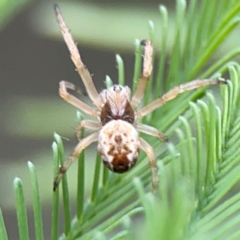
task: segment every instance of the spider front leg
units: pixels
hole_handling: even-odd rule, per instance
[[[94,84],[91,76],[88,70],[82,61],[80,54],[74,41],[71,34],[64,21],[59,8],[55,3],[54,8],[55,12],[60,28],[62,34],[66,44],[70,52],[71,56],[71,58],[75,66],[77,71],[82,79],[83,82],[85,86],[87,92],[90,98],[96,106],[101,110],[102,100],[97,91]]]
[[[64,163],[59,169],[58,175],[56,177],[54,181],[53,188],[54,192],[55,191],[59,184],[62,178],[63,174],[67,173],[66,172],[74,161],[85,148],[89,146],[92,142],[94,142],[98,140],[98,132],[95,132],[80,141],[72,153]]]
[[[147,40],[144,40],[140,43],[145,46],[144,47],[143,64],[143,68],[142,75],[138,81],[137,85],[136,90],[133,96],[132,95],[131,104],[132,108],[135,109],[141,101],[144,95],[147,83],[152,71],[152,54],[153,50],[151,41]]]
[[[72,94],[68,93],[67,89],[76,90],[76,86],[73,84],[69,82],[65,81],[61,81],[59,84],[59,93],[62,98],[67,102],[78,108],[88,114],[94,117],[97,117],[97,113],[96,109],[93,108],[74,96]]]
[[[184,84],[178,85],[180,86],[175,87],[161,97],[155,100],[138,111],[137,110],[136,117],[139,119],[147,115],[159,107],[163,105],[169,101],[175,98],[180,94],[186,91],[188,91],[200,88],[208,85],[227,84],[227,80],[221,79],[207,79],[203,80],[194,80],[190,82]]]
[[[76,136],[79,141],[80,141],[81,137],[82,129],[85,128],[93,130],[98,130],[103,126],[99,123],[94,121],[88,120],[83,120],[81,121],[80,121],[76,129]]]
[[[152,175],[152,184],[154,192],[156,192],[158,188],[158,174],[156,160],[153,148],[144,140],[141,138],[139,138],[140,142],[140,147],[147,155],[149,159],[149,164],[151,169]]]

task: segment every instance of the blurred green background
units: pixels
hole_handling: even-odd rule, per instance
[[[32,161],[36,167],[39,178],[40,190],[45,211],[43,212],[44,221],[50,220],[50,201],[52,194],[52,152],[51,147],[54,131],[65,138],[64,143],[66,147],[66,156],[77,143],[74,133],[74,128],[77,124],[76,115],[76,109],[62,100],[58,95],[58,84],[60,80],[66,80],[74,83],[84,90],[83,85],[78,76],[70,59],[68,51],[63,40],[53,12],[53,3],[48,3],[28,1],[0,1],[0,79],[1,83],[0,106],[0,203],[8,230],[9,239],[17,239],[16,221],[12,183],[16,176],[22,178],[25,189],[27,203],[31,203],[31,192],[26,183],[31,180],[27,168],[27,161]],[[65,20],[79,46],[83,60],[93,75],[94,81],[99,91],[104,88],[105,75],[109,75],[113,81],[117,83],[117,73],[115,55],[120,53],[125,63],[125,74],[127,82],[132,83],[134,56],[134,40],[148,38],[148,21],[152,20],[155,24],[157,33],[160,34],[159,29],[160,20],[158,7],[160,3],[168,7],[170,13],[176,1],[159,1],[155,0],[147,1],[140,0],[130,1],[125,0],[111,1],[55,1],[60,7]],[[87,151],[89,161],[87,164],[89,177],[86,182],[90,187],[93,171],[93,163],[91,154],[95,154],[95,144]],[[235,37],[236,30],[219,51],[219,54],[238,45],[239,38]],[[71,197],[75,198],[74,191],[75,171],[74,167],[68,172],[71,176],[70,183],[72,187]],[[45,224],[46,239],[48,239],[50,227]],[[31,208],[29,213],[30,231],[31,229]],[[161,46],[155,46],[156,51]]]

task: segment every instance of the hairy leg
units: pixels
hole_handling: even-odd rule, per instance
[[[152,182],[153,190],[156,191],[157,191],[158,187],[158,174],[156,160],[155,155],[153,149],[146,141],[141,138],[140,139],[140,147],[147,155],[149,159],[149,164],[151,169],[152,175]]]
[[[68,158],[64,163],[59,169],[58,175],[56,177],[54,181],[53,188],[54,192],[55,191],[59,184],[62,178],[63,174],[65,174],[68,169],[69,169],[71,165],[81,152],[81,151],[87,147],[93,142],[97,141],[98,139],[98,132],[94,132],[96,133],[93,133],[87,137],[81,140],[75,148],[71,155]]]
[[[141,41],[143,42],[141,43],[145,45],[143,60],[143,68],[142,75],[138,81],[136,90],[131,100],[131,106],[134,108],[132,109],[136,108],[143,98],[147,83],[152,71],[152,51],[153,51],[152,47],[152,43],[148,40]]]
[[[169,141],[168,140],[166,136],[161,132],[156,129],[156,128],[143,124],[138,123],[135,125],[137,130],[139,131],[147,134],[150,135],[157,137],[160,141],[165,142]]]
[[[84,112],[92,116],[97,117],[97,113],[96,109],[95,109],[69,93],[68,93],[67,89],[76,90],[74,89],[75,85],[66,81],[61,81],[59,84],[59,93],[62,98],[67,102],[78,108]]]
[[[184,84],[178,85],[180,86],[175,87],[161,97],[160,97],[155,100],[138,111],[137,110],[136,116],[138,119],[143,117],[145,116],[159,107],[163,105],[169,101],[175,98],[180,94],[186,91],[190,91],[191,90],[196,89],[209,85],[223,84],[227,84],[227,81],[222,79],[214,80],[216,79],[207,79],[203,80],[194,80],[190,82]]]
[[[100,109],[102,104],[102,101],[96,89],[91,76],[88,70],[82,61],[80,54],[76,45],[69,30],[66,25],[61,14],[59,7],[55,4],[54,7],[55,12],[61,31],[62,34],[66,44],[70,52],[72,61],[75,65],[77,71],[82,79],[83,82],[85,86],[87,92],[90,98],[96,106]]]
[[[101,123],[89,120],[84,120],[80,121],[76,129],[76,136],[79,141],[80,141],[81,137],[82,129],[84,128],[94,130],[98,130],[102,127]]]

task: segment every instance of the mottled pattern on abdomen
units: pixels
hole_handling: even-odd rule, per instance
[[[139,138],[138,133],[134,127],[129,123],[125,121],[121,120],[113,120],[109,122],[101,129],[99,134],[98,149],[104,163],[109,169],[115,172],[121,173],[125,172],[129,169],[135,164],[139,154]]]

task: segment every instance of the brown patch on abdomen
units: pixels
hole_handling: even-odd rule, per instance
[[[127,171],[128,171],[129,167],[129,161],[126,155],[127,154],[124,154],[120,155],[115,155],[113,159],[112,165],[113,167],[113,171],[119,173],[123,173]]]
[[[117,144],[121,144],[122,142],[122,137],[120,135],[116,135],[114,139],[116,143]]]
[[[135,163],[137,159],[137,158],[130,161],[127,155],[132,152],[131,151],[126,145],[119,145],[115,146],[112,146],[108,153],[109,155],[113,157],[112,164],[111,162],[112,167],[111,171],[119,173],[123,173],[129,170]],[[109,165],[104,162],[107,167],[109,168]]]

